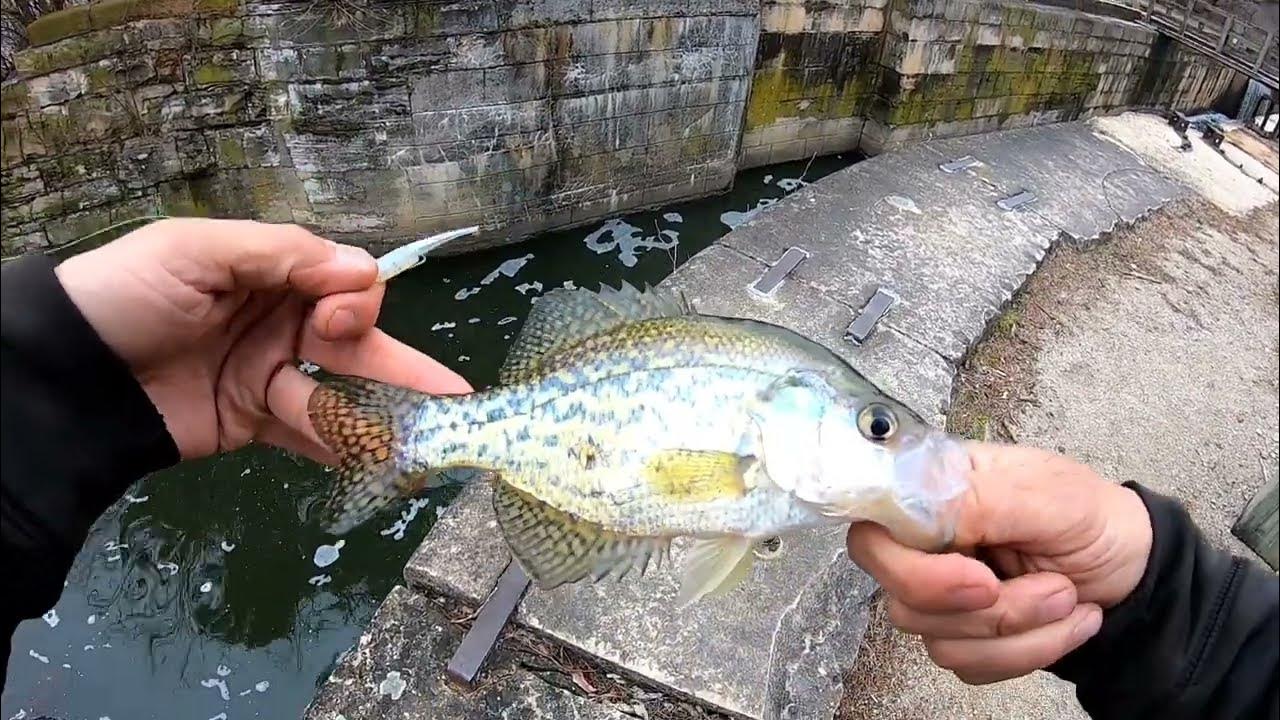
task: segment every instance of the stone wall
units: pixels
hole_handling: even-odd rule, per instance
[[[28,28],[32,46],[15,56],[20,80],[3,86],[3,254],[65,243],[122,220],[155,213],[245,217],[302,223],[328,235],[377,246],[460,225],[482,225],[479,243],[500,242],[542,229],[580,224],[615,212],[723,191],[739,168],[859,148],[872,153],[922,137],[963,134],[1140,106],[1206,107],[1238,81],[1235,75],[1131,22],[1005,0],[543,0],[535,2],[460,0],[101,0],[43,17]]]
[[[1008,0],[833,0],[821,3],[786,0],[763,0],[760,41],[745,124],[742,158],[745,167],[858,148],[871,154],[926,137],[944,137],[1062,120],[1137,107],[1203,108],[1240,86],[1241,77],[1133,22]]]
[[[28,31],[34,46],[16,55],[22,81],[4,87],[4,253],[66,242],[119,220],[150,213],[234,216],[303,223],[333,236],[395,239],[474,223],[501,230],[503,235],[587,221],[622,209],[723,190],[732,180],[757,31],[757,6],[745,0],[595,0],[591,2],[315,2],[311,0],[106,0],[41,18]]]

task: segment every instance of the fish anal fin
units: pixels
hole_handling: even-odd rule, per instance
[[[664,538],[626,535],[609,530],[595,523],[574,517],[497,478],[494,483],[493,506],[500,527],[513,555],[528,575],[544,590],[589,578],[598,581],[610,575],[621,577],[634,568],[643,571],[654,557],[663,555],[670,540]]]
[[[753,562],[752,543],[747,537],[735,536],[696,539],[684,561],[685,566],[676,603],[678,607],[686,607],[704,596],[725,594],[748,576]]]
[[[675,449],[659,451],[650,457],[644,468],[645,479],[652,491],[673,502],[690,503],[742,497],[747,491],[746,477],[756,462],[756,458],[728,452]]]
[[[647,287],[642,291],[624,282],[618,291],[603,285],[599,292],[583,289],[555,289],[536,299],[529,314],[509,352],[499,373],[499,382],[504,385],[518,383],[535,375],[541,359],[590,337],[627,323],[654,318],[686,315],[693,312],[684,300],[665,291]]]

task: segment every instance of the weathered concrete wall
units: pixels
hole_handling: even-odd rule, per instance
[[[114,221],[149,213],[237,216],[305,223],[332,236],[401,237],[470,224],[504,228],[504,234],[581,222],[629,207],[718,191],[731,184],[756,40],[758,6],[748,0],[668,0],[520,3],[381,2],[332,4],[299,0],[109,0],[47,16],[31,26],[32,47],[17,55],[22,81],[4,88],[4,253],[66,242]]]
[[[839,0],[822,4],[765,0],[757,61],[747,111],[742,157],[745,167],[804,158],[814,154],[859,148],[871,154],[927,137],[944,137],[1052,122],[1143,106],[1198,108],[1209,106],[1242,78],[1132,22],[1009,0]]]
[[[44,17],[28,29],[33,46],[15,56],[21,80],[3,87],[3,254],[64,243],[121,220],[154,213],[247,217],[303,223],[328,235],[378,245],[446,228],[480,224],[482,243],[499,242],[546,228],[578,224],[619,211],[717,192],[730,186],[735,169],[858,148],[873,153],[914,140],[1047,122],[1141,105],[1210,106],[1238,77],[1132,23],[1008,0],[627,0],[500,2],[424,0],[101,0]]]

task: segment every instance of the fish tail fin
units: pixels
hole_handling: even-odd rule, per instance
[[[413,496],[425,488],[441,482],[439,474],[425,469],[409,469],[402,465],[402,445],[408,420],[420,400],[431,397],[412,390],[362,378],[340,376],[324,381],[313,393],[308,402],[308,415],[318,435],[329,449],[339,456],[338,472],[324,504],[322,521],[329,532],[341,535],[367,520],[396,500]]]

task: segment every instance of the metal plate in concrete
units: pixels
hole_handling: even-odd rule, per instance
[[[1037,199],[1028,209],[1062,230],[1075,242],[1091,241],[1112,230],[1118,224],[1128,224],[1170,201],[1190,194],[1190,190],[1146,164],[1138,155],[1078,121],[1003,132],[995,135],[966,137],[935,141],[930,147],[950,157],[973,155],[984,164],[961,171],[991,182],[1005,195],[1030,190]]]
[[[608,706],[584,699],[547,684],[525,671],[505,668],[481,688],[466,691],[446,680],[444,666],[462,634],[433,603],[401,586],[395,587],[379,608],[369,627],[320,688],[305,714],[306,720],[383,720],[387,718],[447,718],[451,720],[485,720],[502,717],[556,720],[569,717],[581,720],[630,720],[627,716]]]
[[[748,717],[829,717],[840,697],[842,672],[852,663],[866,622],[866,605],[875,584],[845,556],[843,526],[783,539],[778,556],[757,563],[749,580],[724,597],[707,599],[683,611],[673,608],[679,578],[670,566],[619,582],[565,586],[548,592],[531,587],[517,612],[517,620],[679,693]],[[730,249],[713,245],[680,268],[664,285],[681,289],[700,312],[759,319],[786,325],[834,349],[885,389],[933,419],[949,394],[951,370],[939,355],[887,328],[881,328],[859,349],[842,340],[842,333],[856,312],[789,278],[767,299],[747,289],[766,267]],[[487,485],[469,486],[446,511],[405,569],[410,584],[446,590],[475,601],[487,594],[509,557],[494,520]],[[679,568],[685,543],[677,543],[673,556]]]
[[[1059,231],[1033,212],[1000,210],[996,205],[1002,193],[964,173],[944,173],[938,166],[955,158],[924,145],[886,155],[878,156],[831,175],[789,196],[722,238],[722,243],[762,262],[778,256],[786,246],[799,245],[812,254],[792,275],[824,294],[853,308],[861,308],[880,285],[900,299],[884,322],[955,362],[980,337],[988,322],[1035,267]],[[988,142],[1000,143],[998,132]]]

